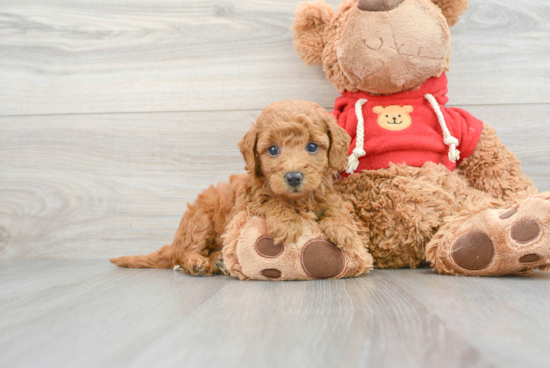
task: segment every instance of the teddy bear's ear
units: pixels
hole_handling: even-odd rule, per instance
[[[443,14],[447,20],[449,26],[453,26],[458,22],[460,17],[469,6],[468,0],[432,0],[432,2],[436,4],[441,9]]]
[[[308,65],[317,64],[321,64],[324,45],[323,35],[325,28],[329,23],[335,11],[322,0],[317,1],[308,3],[302,3],[296,12],[295,18],[292,27],[294,34],[294,46],[296,51]]]
[[[408,113],[410,113],[414,111],[414,110],[413,106],[409,105],[406,105],[403,107],[405,112]]]

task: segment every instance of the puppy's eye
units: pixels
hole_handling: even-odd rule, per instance
[[[390,115],[386,115],[387,119],[389,116]]]
[[[318,146],[317,144],[313,143],[309,143],[306,148],[306,149],[309,153],[313,154],[317,152],[319,147]]]
[[[279,155],[280,153],[279,148],[277,146],[273,146],[268,149],[268,153],[271,157],[275,157]]]
[[[398,117],[401,117],[401,115],[398,115]]]

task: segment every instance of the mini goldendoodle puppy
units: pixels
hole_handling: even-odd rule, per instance
[[[322,107],[311,102],[288,100],[272,104],[265,109],[238,145],[245,160],[247,173],[231,176],[229,182],[211,186],[201,193],[183,216],[173,242],[150,255],[119,257],[110,261],[121,267],[146,268],[170,268],[179,264],[188,274],[203,276],[226,272],[220,258],[227,227],[237,213],[244,211],[248,214],[264,219],[267,233],[272,236],[275,243],[294,243],[299,239],[304,228],[304,221],[313,221],[328,239],[344,251],[352,251],[363,246],[356,223],[340,197],[333,189],[333,178],[346,166],[348,148],[350,141],[348,134],[338,126]]]

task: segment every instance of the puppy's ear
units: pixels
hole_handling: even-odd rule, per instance
[[[336,123],[335,118],[331,115],[327,116],[325,123],[327,125],[330,142],[329,153],[328,151],[329,166],[334,170],[340,172],[344,170],[347,164],[348,158],[348,151],[351,139],[347,132]]]
[[[294,34],[294,46],[296,51],[308,65],[319,64],[322,62],[322,56],[325,42],[323,36],[324,31],[334,14],[334,10],[322,0],[308,3],[302,3],[296,12],[295,18],[292,27]]]
[[[258,153],[256,148],[257,144],[258,132],[257,124],[253,124],[251,127],[239,143],[239,147],[246,164],[245,168],[249,173],[254,175],[258,177],[263,177],[263,173],[261,169],[261,165]]]
[[[459,21],[460,17],[469,6],[468,0],[432,0],[432,2],[436,4],[442,11],[443,14],[447,20],[449,26],[453,26]]]

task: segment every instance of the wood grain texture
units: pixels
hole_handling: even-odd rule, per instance
[[[550,274],[538,273],[532,278],[465,278],[441,276],[427,270],[376,270],[370,275],[355,279],[305,282],[243,282],[227,277],[194,278],[172,270],[132,270],[116,268],[105,261],[0,261],[0,366],[7,367],[173,367],[340,367],[546,367],[550,358],[548,330],[550,326]]]
[[[115,244],[126,244],[125,251],[143,249],[142,244],[148,244],[149,250],[171,242],[186,203],[192,201],[200,191],[210,184],[228,180],[231,174],[243,172],[244,164],[236,144],[256,117],[253,112],[215,112],[209,113],[92,115],[4,118],[0,124],[1,168],[0,183],[0,257],[65,258],[80,254],[85,257],[104,257]]]
[[[236,144],[260,112],[254,110],[238,112],[118,114],[0,117],[0,258],[101,258],[129,254],[140,254],[150,252],[170,243],[188,202],[192,202],[208,185],[227,180],[231,174],[244,172],[244,163]],[[540,116],[550,116],[550,105],[520,105],[516,106],[465,106],[470,112],[495,126],[502,139],[521,159],[526,172],[533,178],[540,190],[550,190],[550,174],[548,170],[549,147],[544,138],[550,136],[550,128]]]
[[[550,320],[547,312],[550,301],[550,295],[547,291],[550,285],[550,273],[536,273],[531,277],[509,277],[486,280],[474,278],[435,277],[432,271],[425,270],[409,274],[400,272],[383,274],[393,282],[397,283],[405,290],[414,290],[414,297],[434,315],[445,321],[448,328],[454,331],[461,331],[461,334],[500,367],[511,366],[548,366],[548,346],[546,327]],[[544,361],[539,359],[544,356]]]
[[[46,2],[35,0],[0,0],[0,115],[130,112],[197,111],[259,109],[274,101],[290,98],[311,100],[329,107],[333,102],[337,92],[326,80],[320,67],[307,68],[293,50],[290,28],[297,5],[301,0],[228,1],[169,0],[101,0],[91,3],[87,0],[53,0]],[[456,104],[550,103],[550,75],[547,61],[550,56],[550,6],[547,0],[470,0],[471,6],[463,21],[454,27],[453,62],[450,77],[450,95]],[[335,8],[341,1],[329,0]]]
[[[114,255],[148,253],[171,241],[186,205],[204,188],[244,169],[236,144],[263,107],[274,101],[291,98],[312,100],[330,109],[337,94],[318,67],[307,68],[293,50],[290,27],[298,0],[107,0],[0,0],[0,260],[0,330],[0,367],[225,367],[519,367],[547,367],[550,360],[549,340],[550,274],[536,273],[534,277],[489,279],[445,277],[428,270],[379,270],[358,279],[303,282],[241,282],[227,277],[193,278],[168,270],[119,270],[105,260]],[[515,152],[540,190],[550,190],[548,117],[550,113],[550,5],[547,0],[470,0],[471,8],[453,31],[453,60],[449,86],[451,102],[495,126],[503,141]],[[329,0],[334,8],[340,0]]]

